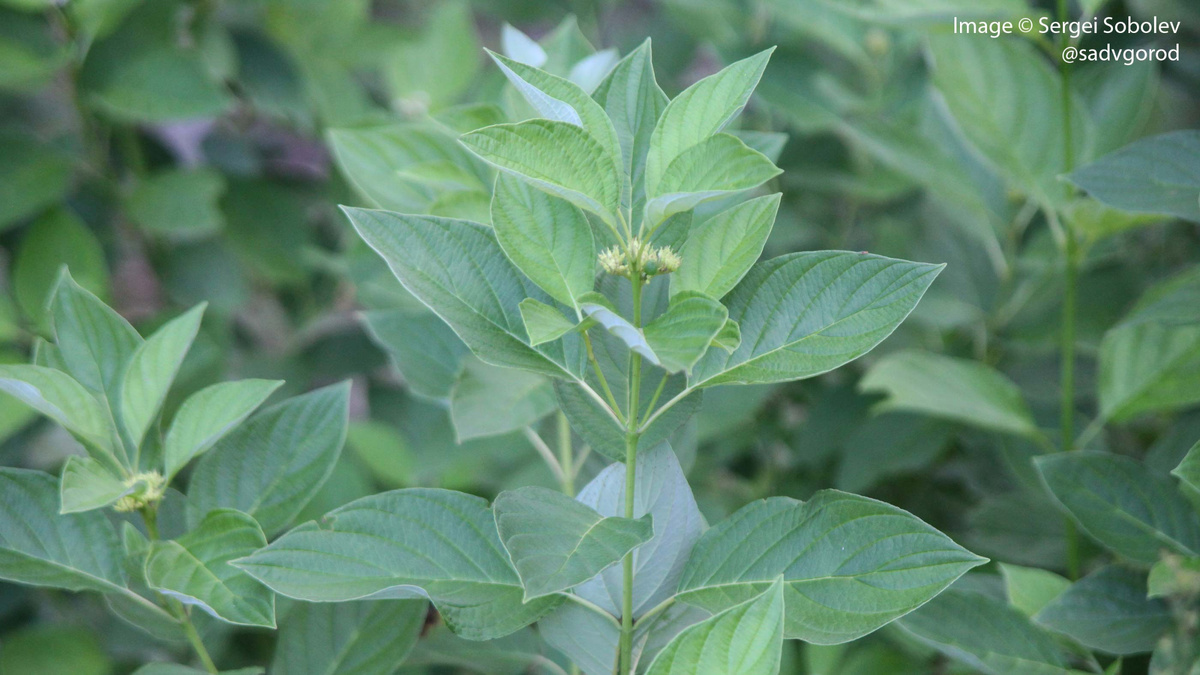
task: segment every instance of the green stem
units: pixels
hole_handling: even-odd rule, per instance
[[[191,646],[207,672],[215,675],[219,672],[193,624],[188,611],[177,599],[160,596],[165,602],[165,609],[179,621]],[[157,524],[157,504],[150,504],[140,510],[150,541],[156,541],[161,538]]]
[[[570,426],[565,414],[559,410],[557,414],[557,425],[559,461],[563,474],[561,481],[564,494],[571,497],[575,497],[575,489],[574,480],[576,472],[574,461]]]
[[[592,342],[587,331],[583,332],[584,343],[586,347],[587,357],[593,368],[594,372],[614,415],[622,424],[626,424],[625,419],[599,364],[595,356]]]
[[[637,450],[641,434],[638,427],[638,417],[642,359],[640,355],[631,352],[630,361],[629,396],[626,437],[626,448],[625,517],[631,519],[635,517],[636,470]],[[629,552],[622,561],[623,574],[619,666],[619,675],[631,675],[633,671],[632,649],[633,633],[633,588],[634,582],[633,553]],[[641,270],[636,268],[631,271],[630,278],[632,286],[633,312],[634,325],[641,327],[641,299],[642,285]]]

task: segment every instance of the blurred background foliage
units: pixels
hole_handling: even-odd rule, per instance
[[[823,486],[860,492],[906,508],[979,553],[1004,562],[1065,572],[1064,520],[1039,484],[1029,458],[1048,450],[1047,434],[1027,433],[1023,411],[985,423],[921,398],[956,367],[936,354],[983,362],[1007,376],[1039,429],[1054,429],[1059,415],[1059,321],[1063,280],[1047,200],[1083,234],[1078,327],[1079,363],[1076,407],[1087,422],[1095,413],[1100,342],[1149,288],[1200,261],[1200,230],[1181,219],[1116,211],[1063,193],[1061,157],[1060,122],[1053,110],[1057,73],[1029,42],[945,38],[950,18],[1036,17],[1053,9],[1019,0],[446,0],[0,0],[0,362],[26,362],[39,334],[47,294],[61,266],[146,332],[203,299],[211,304],[173,397],[232,376],[286,379],[280,398],[348,377],[354,381],[351,436],[334,475],[300,517],[314,517],[362,495],[404,486],[443,486],[491,496],[503,488],[556,482],[520,430],[531,422],[492,416],[487,400],[511,385],[471,358],[446,326],[412,299],[352,232],[337,203],[487,220],[491,173],[456,144],[456,134],[502,119],[522,104],[486,60],[482,47],[546,59],[543,68],[594,88],[619,55],[652,38],[658,82],[670,96],[736,58],[779,45],[741,128],[780,162],[783,203],[766,255],[809,249],[850,249],[949,265],[910,320],[871,356],[823,377],[784,386],[708,392],[701,411],[674,438],[706,516],[715,521],[751,500],[779,493],[802,499]],[[1183,20],[1180,62],[1079,66],[1072,82],[1080,117],[1074,151],[1079,164],[1140,138],[1200,124],[1200,6],[1192,0],[1083,0],[1081,11]],[[2,584],[0,588],[0,673],[108,675],[181,652],[105,615],[100,599]],[[912,639],[916,624],[837,648],[788,645],[783,672],[834,675],[977,672]],[[465,643],[430,625],[403,672],[563,672],[529,630],[493,644]],[[1200,410],[1187,398],[1094,432],[1085,445],[1141,458],[1155,471],[1169,471],[1200,435]],[[0,399],[0,463],[56,471],[73,448],[69,436]],[[223,664],[270,664],[276,634],[210,626],[206,633]],[[1127,660],[1127,672],[1144,672],[1148,656]],[[594,458],[581,481],[603,466]]]

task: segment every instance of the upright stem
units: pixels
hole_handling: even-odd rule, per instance
[[[642,360],[640,355],[630,352],[629,403],[627,418],[626,447],[625,518],[634,518],[637,450],[640,435],[638,431]],[[619,675],[631,675],[633,670],[632,649],[633,627],[633,588],[634,582],[633,553],[629,552],[623,560],[623,573],[619,671]],[[641,327],[641,297],[642,287],[641,270],[634,268],[630,274],[633,304],[633,321],[635,326]]]
[[[575,488],[574,482],[576,471],[574,461],[571,436],[571,429],[564,413],[560,411],[557,414],[557,426],[559,461],[563,474],[561,481],[562,490],[567,496],[575,497]]]
[[[1064,244],[1063,248],[1065,284],[1061,325],[1060,429],[1061,435],[1060,448],[1063,452],[1074,450],[1075,354],[1079,260],[1078,244],[1073,226],[1068,221],[1063,228]],[[1071,95],[1071,65],[1060,57],[1061,103],[1062,112],[1064,171],[1068,173],[1074,168],[1074,153]],[[1073,521],[1068,519],[1066,523],[1067,551],[1067,566],[1071,579],[1079,579],[1081,565],[1078,533]],[[1057,0],[1057,18],[1061,23],[1069,20],[1069,0]],[[1060,49],[1065,49],[1070,43],[1070,36],[1064,32],[1060,41]]]
[[[167,611],[179,621],[191,646],[207,672],[215,675],[219,672],[190,618],[190,614],[180,601],[173,598],[164,598]],[[154,541],[160,538],[157,522],[157,504],[149,504],[140,511],[150,539]]]

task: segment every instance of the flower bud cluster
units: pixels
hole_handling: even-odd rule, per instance
[[[162,475],[155,471],[134,474],[123,483],[131,492],[118,500],[114,505],[114,509],[119,512],[131,512],[139,510],[162,500],[165,493],[166,483]]]
[[[629,243],[628,247],[614,246],[599,253],[599,263],[606,273],[619,276],[628,276],[632,269],[639,270],[644,277],[666,274],[676,271],[682,263],[681,257],[668,246],[644,246],[638,238],[634,237]]]

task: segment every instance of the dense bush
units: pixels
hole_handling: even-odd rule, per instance
[[[1024,0],[686,0],[549,3],[368,0],[0,0],[0,673],[588,673],[1032,674],[1200,672],[1200,138],[1200,9],[1186,0],[1035,3]],[[1180,22],[1166,34],[954,35],[952,21],[1092,17]],[[1062,49],[1179,47],[1179,60],[1067,64]]]

